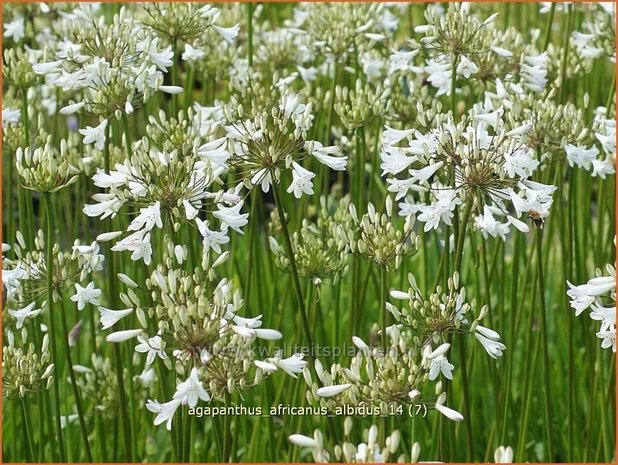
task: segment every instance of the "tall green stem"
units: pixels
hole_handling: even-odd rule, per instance
[[[559,98],[559,102],[564,102],[566,94],[566,73],[568,60],[569,48],[572,24],[573,16],[573,5],[571,4],[567,6],[568,10],[567,21],[567,27],[565,28],[565,32],[563,48],[563,52],[561,60]]]
[[[119,344],[113,344],[113,349],[114,363],[119,396],[120,412],[123,428],[125,451],[125,458],[127,462],[133,462],[133,454],[131,426],[127,397],[124,385],[123,363]],[[114,253],[110,250],[107,260],[107,274],[108,284],[110,289],[111,303],[115,305],[115,300],[117,295],[116,288],[116,278],[114,268]],[[106,142],[104,152],[104,168],[106,173],[109,173],[111,168],[110,149],[111,125],[107,125],[107,131]],[[109,230],[113,230],[112,220],[110,217],[109,222]]]
[[[19,226],[21,231],[24,236],[25,241],[29,248],[33,248],[34,240],[34,221],[31,196],[30,192],[22,187],[18,181],[18,198],[19,220]],[[21,94],[22,98],[22,115],[24,124],[25,148],[32,150],[30,146],[30,123],[29,119],[27,93],[26,90],[22,90]],[[9,239],[13,240],[14,238]]]
[[[548,462],[554,461],[553,448],[553,432],[552,421],[551,392],[549,355],[548,342],[547,317],[545,297],[545,288],[542,253],[542,230],[538,229],[536,233],[537,251],[537,267],[539,291],[539,295],[541,306],[541,335],[543,343],[544,383],[545,423],[546,422],[547,436]]]
[[[53,251],[54,243],[53,239],[54,235],[53,222],[50,213],[51,208],[49,204],[51,201],[49,192],[44,194],[47,215],[46,246],[47,301],[49,320],[49,335],[52,360],[54,364],[56,372],[53,384],[54,388],[54,395],[56,430],[60,452],[61,461],[66,461],[66,455],[61,426],[61,417],[59,387],[61,377],[58,373],[59,367],[57,356],[56,339],[57,332],[55,326],[55,322],[53,298],[54,291],[53,274]]]
[[[23,418],[26,440],[26,446],[27,458],[29,462],[34,461],[34,451],[31,432],[31,428],[29,419],[29,415],[26,406],[25,400],[22,398],[20,398],[21,408]]]
[[[380,295],[379,306],[382,320],[381,323],[382,327],[381,336],[382,346],[385,351],[387,348],[387,340],[386,329],[388,325],[388,312],[385,307],[387,290],[387,272],[385,268],[380,268]]]
[[[253,3],[248,1],[247,6],[247,52],[248,64],[250,68],[253,66]]]
[[[544,42],[543,51],[546,51],[548,47],[550,38],[551,38],[551,30],[555,13],[556,6],[557,2],[552,2],[546,25]]]
[[[309,326],[301,285],[296,265],[295,257],[285,215],[282,204],[279,184],[273,181],[273,191],[277,210],[283,233],[287,253],[292,273],[297,302],[301,318],[303,331],[307,342],[309,346],[310,358],[313,359],[313,339],[311,330]],[[275,179],[273,173],[273,180]]]
[[[66,315],[63,307],[61,309],[62,336],[66,359],[67,363],[77,411],[84,447],[88,461],[92,463],[92,454],[88,438],[88,434],[83,413],[81,398],[77,384],[72,361],[71,348],[69,342],[69,334]],[[49,193],[45,193],[45,198],[48,233],[47,242],[53,246],[54,238],[53,234],[56,215],[53,201]],[[53,266],[53,262],[49,262],[47,266],[51,269]]]
[[[464,335],[462,334],[459,339],[459,350],[462,376],[462,380],[464,399],[464,414],[466,430],[467,450],[467,460],[469,463],[472,456],[473,446],[472,426],[471,415],[468,377],[464,341]],[[473,199],[470,195],[466,201],[463,214],[460,219],[459,234],[456,245],[456,251],[454,265],[454,271],[461,275],[461,268],[464,244],[465,243],[467,226],[473,205]]]

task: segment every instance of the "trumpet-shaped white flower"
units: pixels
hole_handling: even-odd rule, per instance
[[[104,307],[99,307],[98,309],[100,313],[100,321],[102,324],[102,329],[105,330],[110,328],[123,318],[127,316],[133,312],[133,308],[129,308],[121,310],[114,310],[108,309]]]
[[[154,421],[154,426],[159,425],[165,422],[167,430],[171,430],[172,422],[175,413],[178,408],[181,404],[181,399],[173,399],[170,401],[162,404],[155,400],[155,401],[149,399],[146,404],[146,408],[150,411],[157,414]]]
[[[297,163],[293,161],[293,168],[292,172],[293,176],[293,180],[287,190],[288,194],[293,192],[296,198],[300,198],[303,193],[310,195],[313,195],[313,187],[312,180],[316,175],[312,172],[304,168]]]
[[[35,302],[32,302],[25,307],[15,310],[9,309],[8,314],[16,319],[16,328],[20,330],[23,326],[26,319],[35,317],[41,313],[43,309],[35,309]]]
[[[90,144],[94,143],[98,150],[103,150],[105,145],[106,137],[106,129],[108,124],[108,120],[104,119],[98,126],[94,127],[88,126],[84,129],[79,129],[80,134],[84,135],[83,144]]]
[[[173,398],[181,401],[183,405],[187,405],[190,407],[195,407],[200,399],[207,402],[210,401],[210,396],[203,387],[199,378],[199,374],[197,368],[193,367],[188,378],[184,381],[178,384],[176,391]]]
[[[97,305],[99,304],[99,298],[102,294],[102,290],[94,288],[94,283],[90,282],[84,289],[80,284],[76,283],[74,284],[76,292],[70,299],[74,302],[76,302],[79,312],[85,308],[86,303]]]

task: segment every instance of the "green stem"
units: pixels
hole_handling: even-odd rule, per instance
[[[457,68],[459,59],[458,55],[453,55],[452,58],[451,80],[450,97],[450,108],[453,118],[453,122],[456,122],[457,118],[456,117],[456,95],[457,73]]]
[[[570,37],[571,33],[573,14],[573,4],[568,5],[567,25],[564,38],[563,52],[561,60],[560,79],[559,98],[559,102],[564,102],[566,91],[566,74],[569,50]]]
[[[546,422],[547,436],[548,462],[554,461],[553,448],[553,438],[552,415],[550,383],[550,371],[548,341],[547,316],[545,297],[544,298],[545,288],[542,254],[542,230],[538,229],[536,233],[537,249],[537,267],[539,290],[539,294],[541,305],[541,335],[543,342],[544,383],[545,422]]]
[[[18,204],[20,225],[20,229],[27,245],[31,249],[33,248],[34,240],[34,234],[33,230],[34,226],[34,221],[31,196],[29,192],[21,186],[18,181]],[[22,115],[24,123],[25,144],[25,148],[32,150],[30,146],[30,123],[29,119],[27,93],[26,90],[22,90],[21,94],[22,98]]]
[[[71,348],[69,342],[69,334],[66,316],[66,312],[61,308],[62,337],[64,346],[65,354],[75,401],[82,437],[87,458],[89,462],[92,462],[92,454],[88,438],[88,434],[83,413],[81,398],[77,384],[72,361]],[[45,193],[46,199],[46,207],[48,234],[48,242],[53,244],[53,239],[54,221],[57,216],[54,208],[54,204],[49,193]]]
[[[47,217],[46,221],[47,225],[46,242],[46,257],[47,287],[47,303],[49,319],[49,335],[52,360],[56,371],[53,384],[54,388],[54,398],[57,441],[58,440],[61,461],[67,461],[61,425],[61,416],[59,386],[61,377],[59,374],[59,366],[57,357],[56,338],[57,332],[55,326],[55,321],[53,299],[54,288],[53,277],[53,251],[54,243],[53,239],[54,235],[53,224],[53,220],[50,215],[51,205],[51,197],[49,193],[44,193],[44,197],[47,210]]]
[[[299,312],[301,316],[302,326],[305,338],[309,346],[310,359],[313,359],[313,339],[311,330],[308,323],[304,300],[299,277],[296,265],[295,257],[285,215],[282,204],[280,188],[277,182],[273,182],[273,191],[277,210],[283,233],[285,242],[286,250],[290,264]],[[273,180],[275,179],[273,172]]]
[[[26,406],[24,398],[20,398],[21,408],[23,418],[26,440],[26,444],[27,458],[29,462],[33,461],[35,456],[34,453],[31,431],[28,412]]]
[[[466,362],[464,339],[464,335],[460,335],[459,351],[462,374],[462,380],[464,399],[464,420],[466,428],[467,452],[467,461],[470,462],[472,456],[473,448],[472,424],[470,402],[468,376]],[[461,275],[461,268],[463,251],[466,235],[467,226],[473,205],[473,197],[468,197],[465,205],[463,214],[460,219],[459,236],[457,240],[456,251],[454,265],[454,271]]]
[[[113,344],[113,349],[114,363],[119,396],[120,412],[123,428],[125,451],[125,458],[127,462],[133,462],[133,451],[131,435],[131,425],[127,398],[124,384],[123,363],[119,344]],[[116,289],[116,279],[114,267],[114,254],[110,249],[107,259],[107,278],[110,289],[111,305],[115,304],[117,294]],[[104,164],[105,172],[109,174],[111,165],[110,152],[110,147],[111,125],[107,125],[107,133],[106,142],[104,150]],[[113,230],[113,226],[111,218],[109,220],[109,230]]]
[[[173,60],[171,71],[171,86],[178,86],[178,67],[179,63],[178,56],[178,39],[174,38],[172,42]],[[178,96],[175,92],[171,97],[171,109],[172,117],[176,118],[178,115]]]
[[[553,22],[556,7],[556,3],[552,2],[546,25],[544,42],[543,51],[546,51],[548,47],[551,35],[551,30]]]
[[[62,317],[63,337],[69,372],[71,383],[73,390],[80,428],[87,458],[89,462],[93,461],[91,450],[88,437],[88,432],[86,427],[81,398],[77,384],[72,362],[71,349],[68,338],[69,336],[66,314],[62,308]]]
[[[380,298],[379,302],[382,321],[382,328],[381,334],[382,346],[385,351],[387,348],[387,338],[386,329],[388,325],[388,312],[385,307],[387,296],[387,272],[385,268],[380,268]]]
[[[223,462],[229,463],[231,455],[231,445],[232,441],[231,428],[231,424],[232,416],[227,414],[224,416],[223,447]],[[227,407],[231,405],[231,397],[230,393],[226,391],[225,394],[225,406]]]
[[[249,68],[253,67],[253,3],[248,1],[247,6],[247,55]]]

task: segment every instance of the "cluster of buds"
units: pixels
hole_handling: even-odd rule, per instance
[[[335,101],[334,108],[346,128],[350,130],[356,129],[364,126],[373,120],[382,116],[388,112],[390,108],[390,82],[373,84],[371,83],[364,83],[361,79],[357,79],[354,89],[338,86],[335,89]]]
[[[35,348],[34,343],[27,343],[27,332],[25,328],[21,331],[21,340],[23,347],[16,346],[15,337],[12,331],[7,331],[8,346],[3,346],[2,361],[2,380],[3,394],[10,398],[19,398],[23,399],[30,394],[35,394],[49,388],[53,380],[54,365],[50,364],[49,339],[48,333],[44,335],[40,352]]]
[[[405,220],[403,230],[394,227],[392,216],[393,201],[391,196],[387,196],[385,203],[386,212],[382,213],[377,212],[372,202],[368,204],[367,211],[359,220],[354,204],[349,206],[350,214],[358,231],[358,239],[354,238],[352,229],[348,231],[348,238],[352,252],[357,252],[365,259],[374,263],[381,268],[388,270],[398,269],[404,257],[417,251],[419,238],[413,230],[415,220],[413,216],[408,216]]]
[[[348,268],[347,261],[350,246],[347,237],[347,233],[352,227],[353,222],[348,210],[350,203],[349,196],[344,197],[338,202],[335,210],[333,212],[333,205],[327,205],[327,198],[322,196],[320,200],[320,208],[317,218],[314,222],[304,219],[299,233],[294,231],[292,238],[292,247],[299,276],[309,278],[316,284],[328,279],[335,283],[344,275]],[[275,264],[283,270],[290,271],[290,263],[284,248],[277,240],[274,235],[280,232],[278,215],[273,210],[270,226],[271,234],[269,238],[271,250],[275,256]]]
[[[244,119],[244,109],[240,104],[235,108],[227,109],[227,118],[232,124],[227,127],[231,156],[229,164],[238,168],[242,173],[244,185],[250,188],[260,185],[263,191],[267,192],[273,182],[280,183],[282,172],[291,171],[293,179],[287,191],[299,198],[304,194],[312,194],[314,173],[302,166],[300,162],[308,157],[312,156],[322,164],[335,170],[346,170],[347,156],[340,156],[340,148],[335,146],[324,147],[320,142],[308,139],[308,133],[313,123],[312,105],[302,103],[300,95],[291,93],[273,86],[266,96],[266,108],[260,105],[260,99],[252,101],[249,119]]]
[[[451,3],[444,12],[441,6],[433,5],[425,10],[425,16],[428,24],[416,26],[415,32],[424,35],[419,44],[411,40],[412,45],[422,49],[427,55],[436,61],[447,59],[455,61],[462,59],[473,60],[491,51],[486,46],[485,36],[489,34],[488,26],[493,22],[497,14],[492,15],[482,22],[477,16],[470,13],[470,5],[466,3]]]
[[[261,315],[254,318],[245,318],[237,314],[244,304],[239,292],[233,288],[231,281],[217,278],[214,270],[229,258],[229,252],[223,255],[210,265],[208,258],[191,272],[185,271],[182,265],[187,259],[187,248],[167,242],[167,252],[162,261],[145,281],[144,287],[139,286],[127,275],[119,275],[119,279],[127,286],[127,291],[120,294],[120,300],[128,307],[124,310],[112,310],[101,307],[101,321],[105,329],[110,328],[123,318],[134,312],[142,328],[113,332],[106,337],[109,342],[120,342],[137,337],[140,342],[135,351],[147,354],[147,367],[157,357],[161,358],[166,366],[183,375],[193,366],[199,369],[200,379],[204,380],[215,397],[221,396],[225,391],[230,392],[251,387],[262,379],[264,371],[256,373],[252,346],[257,339],[278,340],[283,336],[276,330],[262,328]]]
[[[291,434],[288,441],[297,446],[310,449],[315,463],[329,462],[331,458],[340,463],[387,463],[392,460],[400,445],[401,433],[396,429],[386,437],[383,444],[378,443],[378,427],[373,425],[362,433],[364,441],[359,444],[352,442],[351,435],[353,428],[353,420],[350,416],[345,418],[344,425],[344,443],[334,445],[332,454],[325,448],[322,433],[316,429],[312,437],[299,434]],[[411,449],[411,458],[410,462],[415,463],[420,453],[420,447],[419,443],[414,443]],[[405,455],[399,456],[399,462],[404,462]]]
[[[106,420],[112,420],[118,417],[120,413],[120,400],[118,396],[118,385],[116,381],[116,373],[110,359],[93,353],[91,359],[91,367],[74,364],[73,369],[78,376],[76,381],[82,395],[89,400],[89,415],[93,417],[101,417]],[[154,369],[150,368],[140,374],[136,375],[132,393],[136,402],[143,403],[147,398],[149,390],[156,378]],[[128,379],[129,370],[124,368],[124,380]]]
[[[326,3],[315,3],[304,7],[306,11],[302,16],[303,20],[295,26],[306,32],[310,39],[310,45],[315,48],[316,52],[332,57],[336,62],[346,63],[349,57],[354,56],[373,42],[385,40],[385,31],[378,20],[384,13],[384,5],[377,3],[369,3],[361,5]]]
[[[27,252],[22,234],[17,232],[17,243],[12,247],[17,259],[5,261],[11,269],[3,269],[3,274],[7,273],[9,299],[21,302],[39,302],[47,297],[47,274],[48,264],[46,260],[44,234],[39,229],[34,241],[35,249]],[[83,245],[76,239],[70,251],[62,251],[57,243],[53,245],[52,282],[53,300],[57,303],[61,298],[61,294],[66,293],[73,289],[84,289],[78,284],[87,280],[91,274],[102,269],[104,257],[99,251],[99,246],[95,241],[90,245]]]
[[[285,359],[278,356],[257,361],[253,346],[257,338],[269,341],[281,339],[282,334],[276,330],[262,328],[261,314],[254,318],[241,317],[238,313],[244,303],[238,291],[234,289],[230,280],[217,278],[214,270],[229,257],[229,253],[222,255],[211,265],[206,254],[201,267],[196,267],[193,272],[187,272],[182,265],[187,259],[187,248],[167,242],[166,256],[141,287],[124,273],[117,276],[129,288],[120,294],[120,300],[128,308],[117,310],[99,307],[103,329],[109,329],[125,317],[135,313],[141,328],[116,331],[105,336],[108,342],[119,343],[137,338],[136,352],[146,354],[145,373],[158,357],[168,369],[188,378],[177,386],[173,399],[163,404],[149,400],[146,408],[157,414],[155,425],[166,421],[169,429],[174,415],[180,405],[195,406],[200,399],[206,401],[256,386],[268,375],[280,369],[294,377],[303,370],[306,364],[299,353]]]
[[[390,296],[395,300],[407,301],[408,305],[400,308],[387,301],[386,308],[394,317],[397,322],[410,330],[415,344],[421,346],[434,343],[446,343],[450,334],[461,333],[472,333],[492,358],[498,358],[506,348],[500,341],[499,333],[480,325],[480,321],[485,317],[488,311],[487,305],[482,307],[478,315],[471,323],[466,317],[471,312],[475,305],[474,300],[471,304],[466,301],[466,288],[460,287],[459,276],[457,272],[447,280],[447,289],[442,289],[439,285],[429,296],[425,297],[418,288],[414,275],[409,274],[408,279],[410,286],[407,292],[396,290],[390,291]]]
[[[22,91],[26,91],[31,88],[35,87],[43,81],[42,77],[37,74],[34,70],[31,60],[30,52],[24,50],[19,48],[4,49],[3,76],[6,83],[10,86]]]
[[[207,33],[211,30],[215,30],[227,43],[232,43],[239,31],[239,25],[224,27],[216,24],[221,16],[221,10],[208,4],[204,5],[196,3],[163,3],[144,4],[142,20],[143,24],[154,31],[157,36],[161,38],[164,44],[176,47],[181,43],[188,44],[193,48],[200,46],[207,37]]]
[[[21,179],[21,185],[27,189],[39,192],[55,192],[77,181],[77,170],[70,166],[66,155],[67,151],[67,142],[63,139],[60,144],[60,153],[58,153],[52,145],[50,136],[44,146],[35,148],[26,147],[24,151],[21,147],[16,150],[16,165],[18,173]]]
[[[309,388],[306,394],[308,401],[333,412],[350,407],[362,408],[367,415],[398,415],[410,412],[414,405],[424,411],[433,408],[453,421],[462,421],[463,415],[445,406],[446,394],[442,392],[442,385],[438,381],[434,398],[422,398],[421,394],[428,382],[436,377],[431,375],[434,365],[444,366],[443,355],[448,349],[448,344],[433,351],[429,350],[422,351],[409,329],[394,325],[386,328],[388,343],[386,347],[371,347],[358,337],[353,337],[353,343],[358,349],[349,366],[345,367],[338,363],[332,365],[328,371],[323,368],[319,360],[315,360],[315,370],[320,382],[313,381],[312,374],[307,370],[303,373]],[[451,364],[446,371],[445,375],[450,375]]]

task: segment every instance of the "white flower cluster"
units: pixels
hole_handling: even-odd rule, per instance
[[[347,417],[344,422],[344,433],[346,440],[341,444],[335,445],[332,453],[325,448],[322,433],[318,430],[314,431],[313,437],[306,436],[301,434],[291,434],[288,439],[291,443],[302,448],[310,449],[313,458],[316,463],[325,463],[331,460],[347,463],[387,463],[400,446],[401,434],[398,430],[393,431],[389,436],[385,438],[384,443],[381,448],[378,439],[378,426],[372,425],[365,433],[366,441],[359,444],[352,443],[347,439],[353,427],[353,421],[351,417]],[[412,447],[412,457],[411,462],[416,462],[420,451],[420,446],[417,442]]]
[[[574,285],[567,281],[569,288],[567,292],[570,299],[570,306],[575,311],[575,315],[578,316],[588,309],[590,310],[589,318],[600,322],[600,327],[596,335],[601,341],[601,347],[605,349],[611,349],[615,354],[616,350],[616,271],[614,266],[609,264],[606,266],[607,276],[603,275],[602,270],[597,270],[596,277],[590,279],[586,284]]]
[[[552,194],[557,187],[536,182],[530,179],[540,165],[533,151],[526,143],[526,134],[531,128],[530,124],[507,129],[503,116],[505,108],[472,110],[460,123],[456,124],[450,118],[444,119],[436,118],[435,128],[425,133],[415,129],[399,130],[387,127],[383,134],[384,143],[381,157],[383,174],[390,174],[388,190],[394,193],[397,200],[404,199],[399,205],[401,216],[417,215],[417,219],[425,224],[425,231],[436,229],[442,224],[451,226],[455,208],[468,202],[471,208],[475,208],[479,216],[475,223],[478,229],[489,235],[505,237],[511,226],[528,233],[529,227],[519,219],[524,213],[542,218],[547,217],[552,203]],[[408,144],[403,146],[399,145],[403,140]]]

